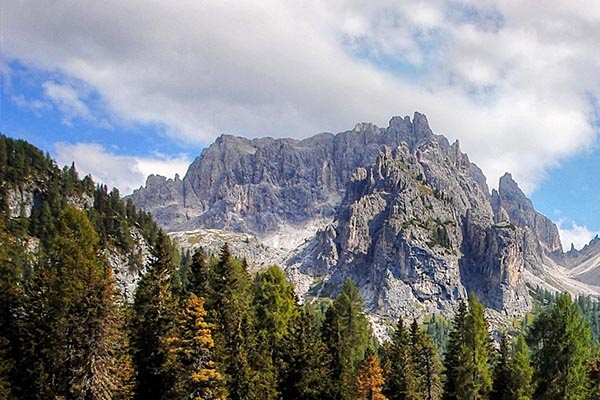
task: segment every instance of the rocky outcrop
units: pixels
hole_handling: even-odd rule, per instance
[[[327,275],[314,290],[332,294],[344,279],[351,278],[359,284],[372,312],[392,317],[424,311],[429,312],[449,310],[470,291],[476,292],[486,305],[516,316],[531,305],[522,275],[524,265],[520,230],[513,225],[495,223],[488,190],[480,170],[461,153],[457,143],[451,146],[444,138],[431,136],[426,141],[403,144],[393,149],[386,147],[379,155],[375,164],[355,171],[332,225],[317,235],[314,246],[309,246],[289,263],[306,275]]]
[[[434,136],[424,115],[416,112],[413,119],[396,117],[392,118],[387,129],[366,123],[357,124],[353,130],[337,134],[323,133],[304,140],[262,138],[253,140],[227,135],[221,136],[193,162],[183,180],[150,176],[145,186],[135,191],[131,196],[136,205],[152,213],[158,223],[169,231],[194,229],[198,227],[226,229],[266,236],[283,224],[300,225],[312,220],[330,218],[344,195],[346,185],[357,168],[372,164],[384,146],[394,147],[406,142],[411,149],[428,141]]]
[[[458,141],[450,145],[447,139],[432,132],[424,115],[415,112],[413,119],[394,117],[385,129],[368,123],[357,124],[354,129],[334,135],[326,132],[304,140],[266,138],[253,140],[225,135],[220,137],[195,160],[182,180],[151,176],[146,185],[131,195],[136,205],[152,212],[158,222],[185,246],[193,247],[200,242],[209,247],[216,237],[249,235],[238,247],[243,255],[257,254],[261,265],[269,264],[269,254],[273,254],[272,261],[283,264],[299,293],[305,297],[334,295],[343,281],[350,278],[357,282],[372,314],[387,317],[419,315],[423,312],[449,312],[470,292],[477,293],[485,305],[509,316],[521,315],[532,306],[527,284],[584,292],[593,290],[570,279],[558,263],[562,250],[556,226],[536,210],[508,173],[501,178],[498,189],[490,194],[484,174],[460,149]],[[239,232],[235,234],[221,234],[222,230]]]

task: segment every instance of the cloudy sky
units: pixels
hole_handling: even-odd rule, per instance
[[[200,1],[104,0],[100,1],[12,0],[0,5],[1,30],[0,73],[2,79],[0,129],[6,135],[26,139],[53,155],[62,164],[76,163],[78,169],[126,193],[141,185],[148,174],[184,175],[189,162],[222,132],[244,136],[305,137],[324,131],[337,132],[352,128],[356,122],[369,121],[385,127],[391,116],[425,112],[434,131],[460,141],[462,149],[483,169],[492,187],[506,170],[532,198],[536,207],[561,226],[564,244],[581,246],[600,230],[600,152],[598,148],[600,79],[600,2],[591,1],[413,1],[409,0],[379,1],[248,1],[206,0]]]

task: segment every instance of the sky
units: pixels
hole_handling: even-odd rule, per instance
[[[51,154],[61,165],[75,162],[79,172],[128,193],[143,184],[147,175],[183,176],[190,162],[220,134],[303,138],[322,132],[338,132],[352,129],[357,122],[372,122],[384,128],[393,115],[412,115],[415,110],[426,114],[434,132],[460,141],[462,150],[482,168],[492,188],[508,170],[538,209],[559,225],[563,246],[582,246],[600,231],[599,117],[600,75],[600,4],[596,1],[486,0],[374,1],[330,0],[280,1],[177,0],[172,1],[134,0],[71,1],[61,0],[14,0],[0,3],[0,131],[6,135],[27,140]]]

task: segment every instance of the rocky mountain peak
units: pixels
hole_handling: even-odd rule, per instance
[[[526,234],[526,250],[536,254],[544,254],[546,251],[551,254],[557,254],[562,253],[562,246],[557,227],[553,222],[543,215],[535,210],[532,202],[526,196],[513,179],[510,173],[506,173],[500,178],[498,191],[493,191],[491,200],[496,222],[500,222],[505,220],[507,216],[509,221],[516,226],[524,229]]]
[[[548,278],[544,266],[558,261],[562,252],[557,226],[537,211],[510,174],[504,174],[491,196],[483,172],[462,152],[458,140],[451,145],[445,137],[433,133],[424,114],[415,113],[413,117],[393,117],[385,129],[370,123],[357,123],[353,129],[336,134],[323,133],[302,140],[266,138],[252,140],[223,134],[194,161],[183,179],[149,178],[147,184],[132,195],[136,204],[151,212],[163,227],[172,232],[205,230],[237,232],[253,236],[260,245],[263,262],[276,253],[273,262],[283,265],[302,296],[332,295],[346,278],[351,278],[358,284],[371,312],[395,318],[419,311],[431,312],[448,311],[470,291],[476,292],[487,306],[512,316],[527,310],[531,301],[525,283],[544,285],[547,278],[558,288],[556,277]],[[246,241],[242,247],[248,248],[253,241]]]

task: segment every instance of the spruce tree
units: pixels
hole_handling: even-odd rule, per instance
[[[269,386],[265,393],[262,383],[252,367],[251,356],[253,333],[253,326],[251,304],[251,280],[247,271],[239,260],[235,260],[226,243],[221,250],[220,260],[212,267],[207,303],[209,320],[215,325],[214,337],[217,366],[219,371],[222,375],[230,398],[243,399],[254,399],[269,398],[275,395],[273,388]]]
[[[357,372],[356,384],[357,400],[387,400],[387,399],[382,392],[384,384],[384,380],[379,362],[376,356],[370,351]]]
[[[319,400],[327,399],[330,391],[331,381],[330,361],[328,350],[322,340],[316,318],[307,307],[301,307],[293,321],[284,339],[283,366],[279,379],[279,391],[282,399]]]
[[[464,349],[463,344],[465,341],[465,334],[467,314],[468,310],[464,301],[461,301],[453,321],[446,352],[444,360],[444,367],[446,376],[443,396],[444,400],[457,400],[457,390],[459,382],[459,371],[461,360],[461,355]]]
[[[169,244],[169,238],[161,231],[153,248],[147,270],[141,279],[136,290],[133,311],[132,335],[131,344],[134,350],[134,362],[137,372],[137,384],[136,397],[142,400],[163,399],[171,389],[174,383],[174,375],[165,367],[169,350],[164,340],[173,328],[175,322],[177,302],[174,292],[172,275],[176,274],[172,260],[173,256]]]
[[[532,362],[535,370],[534,377],[536,385],[535,398],[552,400],[565,399],[576,400],[585,399],[589,396],[590,386],[588,363],[591,357],[591,332],[588,324],[584,319],[577,305],[571,299],[570,294],[564,293],[559,295],[551,309],[542,313],[535,321],[530,331],[528,339],[532,349]]]
[[[347,400],[354,399],[356,395],[355,390],[355,376],[357,370],[364,358],[371,343],[371,333],[369,323],[363,311],[363,301],[357,286],[350,280],[346,280],[343,285],[342,291],[336,298],[327,313],[324,328],[324,339],[331,353],[331,366],[333,377],[332,391],[342,399]]]
[[[442,379],[442,366],[438,356],[438,352],[431,337],[426,333],[422,331],[417,323],[416,318],[411,325],[411,355],[415,368],[415,375],[419,392],[420,398],[426,400],[437,400],[441,399],[443,390]]]
[[[511,371],[512,365],[510,355],[509,339],[506,331],[501,337],[500,345],[498,351],[494,368],[493,379],[493,389],[489,399],[494,400],[512,400],[512,396],[510,384],[511,382]]]
[[[117,336],[116,309],[114,285],[110,268],[99,252],[99,240],[84,212],[68,206],[57,220],[57,234],[49,241],[49,247],[41,259],[31,288],[28,292],[23,334],[24,348],[23,360],[29,360],[29,386],[23,389],[25,398],[51,398],[64,397],[72,399],[104,399],[110,397],[117,380],[113,373],[117,355],[115,340]]]
[[[403,319],[400,318],[397,324],[387,358],[388,366],[387,370],[385,394],[391,400],[415,400],[420,399],[419,385],[415,363],[413,357],[415,352],[412,346],[411,336],[408,330],[404,325]]]
[[[508,384],[510,396],[511,399],[524,400],[531,400],[533,397],[534,389],[532,381],[534,370],[530,362],[529,349],[526,343],[524,335],[520,334],[517,340],[512,357],[509,364],[509,371],[510,371]]]

